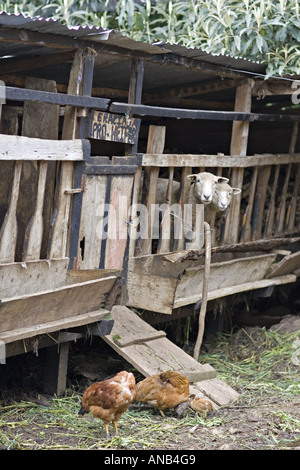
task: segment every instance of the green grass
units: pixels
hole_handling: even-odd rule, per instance
[[[158,411],[150,409],[129,409],[121,418],[118,425],[120,438],[106,439],[102,422],[89,415],[79,416],[78,411],[80,407],[81,391],[73,389],[68,389],[64,397],[49,399],[49,406],[45,406],[29,401],[3,403],[0,409],[0,448],[29,450],[118,449],[180,449],[183,443],[202,449],[211,448],[214,436],[218,435],[218,441],[226,443],[231,439],[236,442],[235,433],[231,438],[228,428],[231,417],[231,412],[243,410],[253,412],[259,408],[264,418],[264,428],[258,427],[256,435],[264,448],[290,447],[300,439],[300,419],[286,406],[280,407],[281,403],[286,405],[300,393],[299,366],[295,357],[295,351],[298,346],[299,332],[282,335],[276,332],[261,329],[258,337],[249,330],[240,330],[238,341],[233,341],[234,336],[221,334],[218,340],[213,346],[205,347],[209,352],[201,353],[201,362],[210,364],[215,368],[218,377],[241,393],[238,402],[230,404],[220,413],[216,412],[205,416],[189,411],[185,418],[178,419],[171,411],[166,413],[166,418],[162,419]],[[280,408],[266,408],[275,401]],[[251,448],[250,444],[244,441],[245,448]],[[263,415],[265,407],[267,415]]]

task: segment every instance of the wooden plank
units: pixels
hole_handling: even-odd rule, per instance
[[[11,87],[7,86],[6,89],[6,96],[7,100],[26,101],[26,100],[42,102],[55,104],[67,106],[72,106],[88,108],[92,108],[102,110],[106,110],[110,102],[109,99],[84,96],[79,96],[75,94],[65,94],[39,91],[27,89]]]
[[[236,392],[233,388],[229,386],[223,381],[216,377],[211,379],[206,380],[202,380],[191,385],[190,386],[190,394],[194,393],[198,395],[200,391],[204,395],[210,399],[215,403],[220,406],[225,406],[235,401],[239,396],[238,392]]]
[[[126,103],[113,102],[109,107],[109,111],[117,113],[127,113],[138,116],[167,117],[177,119],[197,119],[212,120],[231,121],[248,122],[259,121],[276,121],[285,122],[298,121],[300,120],[300,116],[295,115],[265,114],[251,113],[246,111],[242,112],[238,110],[234,111],[222,111],[200,110],[187,109],[162,107],[145,105],[126,104]]]
[[[297,252],[286,256],[283,259],[275,265],[274,266],[272,270],[267,276],[270,280],[271,279],[275,277],[281,276],[292,273],[300,268],[300,251]]]
[[[82,161],[89,148],[89,142],[81,139],[75,139],[71,141],[67,140],[51,140],[15,135],[6,135],[0,134],[0,160],[18,160],[22,161],[27,160],[37,161],[42,160],[51,161],[55,160],[66,161]]]
[[[65,190],[72,188],[73,178],[73,163],[69,162],[61,162],[60,178],[57,195],[56,205],[51,222],[51,229],[49,245],[47,256],[50,259],[63,257],[67,255],[67,250],[69,227],[69,222],[71,210],[71,196],[65,194]],[[80,49],[76,52],[70,73],[68,88],[68,94],[80,95],[81,91],[83,72],[83,51]],[[62,133],[62,138],[74,142],[78,133],[77,124],[77,108],[68,105],[65,110]]]
[[[290,181],[290,177],[292,168],[292,164],[290,161],[288,165],[287,165],[285,178],[283,186],[277,215],[277,222],[276,233],[280,233],[284,231],[284,227],[286,219],[286,203],[288,188]],[[298,122],[294,122],[291,139],[289,150],[289,153],[292,154],[296,151],[295,150],[298,134]]]
[[[208,286],[208,297],[211,298],[209,293],[230,287],[234,288],[239,285],[260,280],[264,278],[269,268],[276,258],[276,254],[264,254],[252,257],[235,259],[229,261],[225,261],[211,264],[210,275]],[[187,268],[177,283],[174,299],[174,305],[178,306],[178,300],[181,304],[184,298],[190,299],[193,298],[201,298],[204,267],[203,265],[198,267]]]
[[[80,269],[95,269],[99,268],[101,249],[101,244],[104,236],[103,229],[104,231],[105,216],[104,212],[105,208],[105,201],[107,181],[107,176],[93,176],[86,179],[86,187],[83,196],[79,235],[78,257]]]
[[[13,182],[11,190],[9,204],[0,232],[0,263],[8,263],[13,262],[15,258],[15,254],[17,239],[18,232],[17,215],[17,206],[18,202],[21,178],[22,166],[22,161],[15,161],[14,171]]]
[[[53,290],[66,284],[68,262],[69,262],[68,258],[47,261],[49,260],[42,260],[2,264],[0,266],[0,299],[13,297],[23,295],[31,294],[47,290]]]
[[[131,196],[133,181],[133,176],[113,176],[111,182],[110,207],[108,215],[108,226],[105,255],[105,269],[109,269],[113,268],[118,269],[122,269],[126,246],[127,247],[128,233],[129,210],[131,203]]]
[[[171,237],[172,233],[171,228],[172,220],[171,211],[171,207],[174,201],[172,201],[172,191],[174,172],[174,167],[169,167],[169,177],[166,198],[166,208],[162,215],[162,219],[160,227],[160,236],[158,244],[157,253],[165,253],[171,251]]]
[[[147,222],[147,231],[148,229],[147,238],[141,241],[139,247],[139,254],[147,254],[151,253],[152,243],[152,223],[151,223],[153,219],[152,208],[155,203],[156,199],[156,195],[157,181],[159,173],[159,167],[154,167],[150,169],[146,169],[144,179],[144,185],[149,181],[148,191],[147,192],[145,201],[142,200],[142,203],[145,203],[148,217]],[[156,126],[150,125],[149,130],[147,146],[147,153],[153,152],[154,153],[162,153],[164,148],[165,142],[165,138],[166,128],[163,126]]]
[[[104,307],[106,295],[109,293],[116,281],[116,276],[109,276],[111,277],[61,287],[53,290],[27,295],[6,299],[2,299],[0,306],[0,331],[2,332],[18,328],[22,328],[62,319],[88,312]]]
[[[75,269],[71,270],[67,270],[67,284],[74,284],[79,282],[83,282],[92,280],[111,276],[112,275],[119,276],[121,275],[121,271],[116,269],[102,270],[98,269]]]
[[[122,348],[136,344],[144,343],[155,339],[164,338],[166,337],[166,333],[163,331],[156,331],[152,332],[146,332],[148,333],[140,332],[141,333],[136,332],[129,334],[128,334],[124,337],[117,338],[119,337],[116,334],[114,340],[116,345]]]
[[[298,276],[291,274],[282,276],[278,277],[275,277],[271,279],[264,279],[236,285],[218,289],[210,292],[208,292],[208,300],[213,300],[243,292],[252,291],[252,290],[261,289],[271,286],[281,285],[296,282]],[[182,298],[177,298],[174,303],[173,308],[179,308],[185,305],[193,304],[200,300],[198,295]]]
[[[187,217],[185,204],[187,204],[189,195],[190,186],[190,182],[187,177],[188,175],[192,173],[192,168],[188,166],[182,168],[181,176],[180,193],[179,199],[178,203],[181,208],[181,212],[183,216],[183,220],[186,220]],[[175,233],[178,233],[178,239],[174,240],[174,251],[179,251],[184,249],[185,243],[185,227],[181,220],[176,219],[174,222],[174,227]]]
[[[49,233],[51,215],[53,211],[53,197],[55,190],[57,161],[45,161],[41,160],[40,162],[32,161],[27,161],[23,163],[24,184],[22,188],[27,195],[26,201],[27,209],[22,198],[19,202],[19,212],[22,214],[21,219],[24,229],[27,223],[24,235],[22,259],[38,259],[45,256]],[[51,140],[57,140],[59,131],[59,121],[60,109],[59,105],[47,103],[42,103],[34,101],[25,101],[23,109],[22,136]],[[57,92],[56,81],[32,77],[26,77],[24,84],[26,88],[44,91]],[[31,192],[27,189],[31,186],[35,189]],[[30,212],[32,207],[35,207],[34,213]]]
[[[223,155],[197,154],[183,154],[141,153],[140,156],[142,161],[142,165],[148,167],[155,166],[164,167],[168,167],[172,166],[177,167],[200,167],[213,168],[217,167],[224,168],[249,168],[255,166],[276,165],[300,162],[300,153],[288,154],[258,154],[247,156],[232,155],[232,156]]]
[[[39,170],[38,185],[36,203],[35,209],[31,219],[25,231],[25,235],[23,251],[23,261],[35,260],[40,259],[41,248],[42,244],[43,228],[43,210],[45,193],[46,181],[48,167],[48,163],[42,161],[39,165]]]
[[[175,370],[184,374],[191,380],[201,380],[216,377],[216,371],[208,364],[200,364],[187,354],[180,348],[174,344],[165,337],[155,339],[145,340],[143,343],[126,345],[122,347],[118,346],[115,337],[126,338],[129,334],[132,338],[135,334],[139,335],[142,333],[145,337],[157,334],[158,331],[142,320],[133,312],[129,309],[123,306],[114,306],[111,312],[111,316],[114,320],[114,325],[111,334],[103,337],[106,342],[123,357],[136,367],[143,375],[147,376],[167,370]]]
[[[267,212],[265,225],[264,232],[264,237],[266,238],[272,236],[274,232],[274,222],[275,218],[276,202],[276,194],[278,190],[278,180],[280,172],[280,165],[277,165],[275,169],[274,177],[272,185],[272,189],[271,196],[268,207]]]
[[[143,276],[141,273],[129,272],[127,279],[127,306],[168,314],[172,314],[174,295],[177,283],[176,279],[164,278],[155,275]]]
[[[62,330],[63,329],[72,328],[87,325],[98,321],[106,317],[110,312],[105,309],[98,309],[98,310],[69,317],[30,326],[29,327],[17,328],[7,331],[0,333],[0,340],[6,344],[40,335]]]
[[[259,166],[256,166],[253,168],[253,172],[251,180],[249,194],[248,198],[248,202],[243,218],[241,230],[241,239],[240,237],[241,242],[250,241],[251,237],[251,223],[254,201],[257,179]]]
[[[133,190],[131,210],[129,215],[130,219],[129,232],[129,258],[132,258],[135,254],[136,241],[137,237],[138,219],[138,210],[137,212],[139,201],[139,197],[141,189],[142,179],[142,168],[143,167],[139,166],[136,173],[134,177]]]
[[[240,193],[234,197],[230,205],[226,219],[224,234],[224,243],[233,243],[238,242],[240,225],[240,207],[242,194]],[[232,130],[230,152],[231,155],[240,155],[241,159],[246,156],[247,150],[249,126],[249,122],[243,122],[233,121]],[[251,108],[252,88],[252,84],[249,79],[245,84],[239,86],[236,90],[235,107],[235,111],[240,111],[250,113]],[[230,181],[231,186],[237,188],[242,188],[244,172],[243,168],[233,169]]]
[[[268,184],[270,176],[271,170],[271,166],[266,166],[261,168],[258,174],[257,181],[255,197],[253,209],[252,227],[251,240],[257,240],[262,238],[262,232],[263,220],[265,209],[265,204]]]

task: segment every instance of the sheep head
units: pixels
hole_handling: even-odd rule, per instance
[[[224,177],[220,177],[207,172],[201,172],[197,174],[192,174],[187,176],[190,181],[194,184],[194,193],[196,197],[201,203],[206,204],[211,203],[214,192],[215,194],[216,185],[219,183],[226,183],[230,180]]]
[[[241,191],[241,189],[237,188],[233,188],[227,183],[218,183],[216,186],[215,192],[214,192],[212,200],[212,204],[216,210],[220,211],[224,211],[227,209],[231,202],[233,194],[234,195],[238,195]]]

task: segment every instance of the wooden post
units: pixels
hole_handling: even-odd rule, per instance
[[[128,103],[132,103],[141,104],[142,100],[142,93],[144,70],[143,59],[132,59],[131,69],[130,84],[128,98]],[[138,201],[141,186],[142,168],[140,165],[134,177],[132,200],[132,210],[130,216],[130,220],[133,220],[136,216],[136,212],[134,208]],[[131,225],[129,231],[128,254],[128,258],[132,257],[135,253],[136,239],[136,235],[137,231],[135,226]],[[138,138],[136,142],[130,150],[132,153],[137,152],[138,148]]]
[[[59,396],[63,394],[66,388],[66,383],[68,363],[69,346],[69,342],[65,342],[58,345],[46,348],[46,362],[44,378],[44,393],[53,394]]]
[[[74,194],[73,199],[70,228],[69,241],[69,257],[70,259],[69,268],[76,268],[77,257],[79,245],[79,237],[81,213],[83,195],[82,191]],[[82,90],[81,92],[83,96],[91,96],[92,92],[93,77],[95,57],[95,53],[92,49],[88,48],[84,55],[82,86]],[[74,187],[83,189],[84,181],[85,162],[76,163],[74,179]],[[80,118],[79,131],[79,138],[84,139],[86,135],[87,125],[87,118],[85,115]]]
[[[224,243],[235,243],[238,241],[240,224],[240,217],[241,193],[234,197],[231,203],[227,217],[224,236]],[[249,122],[233,121],[230,154],[233,155],[238,155],[242,157],[246,156],[247,152],[247,148],[249,128]],[[238,86],[236,92],[235,107],[235,111],[250,113],[251,111],[252,85],[252,81],[248,79],[245,84]],[[230,183],[232,187],[242,188],[244,172],[244,168],[235,168],[232,172]]]

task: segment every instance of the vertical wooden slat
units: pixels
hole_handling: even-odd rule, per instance
[[[289,163],[286,169],[286,174],[282,191],[281,198],[278,210],[277,219],[278,223],[276,232],[279,234],[283,232],[286,216],[286,202],[288,187],[290,181],[290,177],[292,165],[293,164]],[[295,152],[295,148],[298,135],[298,122],[294,122],[291,139],[289,150],[289,153],[292,154]]]
[[[151,208],[152,209],[156,199],[157,181],[159,173],[159,167],[152,167],[150,168],[145,169],[144,185],[146,182],[147,178],[149,178],[149,188],[148,193],[146,196],[146,200],[144,201],[146,206],[148,218],[148,231],[147,238],[141,241],[141,246],[138,254],[151,254],[152,240]],[[155,126],[151,125],[149,128],[149,132],[147,146],[147,153],[151,153],[158,154],[163,153],[165,142],[165,136],[166,128],[163,126]]]
[[[14,262],[15,258],[15,254],[17,239],[18,230],[17,217],[17,206],[18,202],[20,185],[22,168],[22,161],[15,161],[13,183],[10,197],[9,206],[2,225],[0,232],[0,262],[5,263]]]
[[[25,162],[24,167],[24,174],[29,175],[32,180],[36,178],[37,182],[36,188],[37,192],[33,194],[33,200],[26,199],[24,203],[27,207],[27,211],[34,207],[34,211],[26,227],[24,235],[22,259],[25,261],[40,259],[43,240],[43,235],[47,242],[50,223],[50,218],[52,210],[53,194],[55,187],[56,162]],[[22,134],[31,137],[36,137],[56,140],[58,137],[59,113],[60,106],[48,103],[30,102],[24,102],[23,125]],[[25,84],[27,88],[44,91],[57,92],[56,82],[50,80],[28,77]],[[30,183],[26,175],[26,184],[29,185]],[[48,232],[44,234],[44,229]]]
[[[240,215],[241,193],[234,197],[231,203],[227,217],[224,235],[224,239],[225,243],[235,243],[238,241],[240,224]],[[233,155],[246,156],[247,150],[249,127],[249,122],[233,121],[230,154]],[[236,92],[235,107],[235,111],[246,112],[251,112],[252,83],[249,79],[245,84],[238,86]],[[234,168],[230,180],[230,185],[233,187],[242,188],[244,172],[244,168]]]
[[[62,162],[61,166],[58,192],[56,206],[51,223],[51,234],[49,247],[47,257],[48,259],[57,258],[61,258],[67,256],[67,242],[69,225],[68,224],[71,207],[71,196],[64,193],[65,189],[72,189],[73,175],[73,162]],[[81,90],[83,70],[83,51],[79,49],[76,53],[74,59],[70,73],[68,88],[68,94],[77,95],[81,95]],[[77,107],[66,106],[65,110],[62,134],[62,139],[72,139],[76,138],[78,130],[77,121]]]
[[[137,231],[137,227],[135,223],[137,216],[137,206],[139,199],[141,187],[142,171],[141,165],[137,170],[134,178],[131,211],[129,215],[130,222],[132,222],[129,227],[128,256],[129,258],[135,255]],[[142,95],[144,71],[144,63],[142,59],[138,58],[133,58],[131,64],[131,71],[129,88],[128,99],[128,103],[137,104],[141,104],[142,100]],[[127,154],[136,153],[138,149],[138,139],[134,144],[134,145],[127,148]],[[125,271],[127,268],[125,265]],[[126,272],[124,274],[126,277]]]
[[[128,237],[129,210],[131,203],[131,194],[133,182],[133,176],[113,176],[111,181],[110,202],[110,207],[108,217],[108,229],[105,254],[105,268],[122,269],[124,256]]]
[[[11,195],[12,183],[13,176],[15,172],[15,162],[11,161],[1,161],[0,168],[0,240],[1,251],[0,264],[5,257],[6,242],[2,239],[6,236],[4,233],[4,224],[8,208]],[[1,133],[11,135],[17,135],[19,127],[18,122],[18,113],[16,109],[10,107],[4,106],[2,110],[2,117],[0,131]],[[10,253],[8,257],[11,261],[14,261],[15,255],[13,246],[9,246],[8,249]],[[8,230],[8,237],[10,237],[9,232]]]
[[[261,167],[258,174],[257,181],[255,197],[254,202],[253,212],[252,227],[252,231],[251,240],[257,240],[262,237],[262,228],[264,212],[266,196],[267,187],[271,171],[271,165],[266,165],[268,166]]]
[[[280,165],[276,165],[274,172],[274,178],[273,180],[271,196],[268,207],[264,232],[264,237],[269,237],[273,235],[274,229],[274,225],[276,206],[276,196],[278,189],[278,181],[280,170]]]
[[[42,160],[39,164],[39,172],[38,181],[37,196],[35,208],[34,213],[25,231],[25,235],[23,253],[23,260],[26,261],[32,260],[36,260],[40,259],[40,255],[42,242],[43,230],[43,209],[45,192],[48,163]]]
[[[79,237],[81,248],[79,245],[79,253],[77,253],[77,257],[80,261],[80,269],[98,269],[100,260],[101,247],[103,236],[104,210],[106,190],[107,180],[107,175],[88,177],[87,182],[86,189],[83,195]]]
[[[162,220],[160,228],[160,236],[157,251],[157,253],[162,253],[169,252],[171,248],[172,218],[170,210],[173,203],[172,199],[174,170],[174,167],[169,167],[169,177],[166,197],[167,199],[166,206],[166,210],[162,214]]]
[[[182,219],[175,218],[174,223],[174,230],[177,235],[178,233],[178,238],[174,240],[174,248],[173,246],[174,251],[182,251],[185,247],[185,239],[184,234],[185,230],[189,230],[193,228],[191,227],[189,228],[184,226],[184,222],[186,218],[185,204],[187,204],[190,186],[190,182],[187,177],[188,175],[192,173],[192,167],[182,167],[181,180],[180,191],[179,206],[181,211],[181,215]]]
[[[254,170],[253,171],[250,186],[248,199],[248,203],[243,217],[241,232],[241,242],[249,241],[251,238],[251,223],[254,201],[255,193],[257,181],[258,170],[258,166],[257,166],[252,169]]]
[[[85,184],[85,161],[75,163],[75,168],[73,180],[73,184],[75,188],[80,188],[83,190],[74,194],[74,195],[70,202],[70,227],[67,233],[68,237],[67,242],[67,250],[70,259],[69,264],[70,269],[75,269],[80,267],[77,258],[79,242],[80,221],[82,206],[83,191]],[[81,88],[80,93],[84,96],[91,96],[92,92],[95,57],[96,53],[93,49],[88,48],[84,51],[83,58],[83,66]],[[78,128],[78,137],[81,139],[85,139],[86,135],[88,118],[88,110],[84,109],[83,115],[80,118]]]

